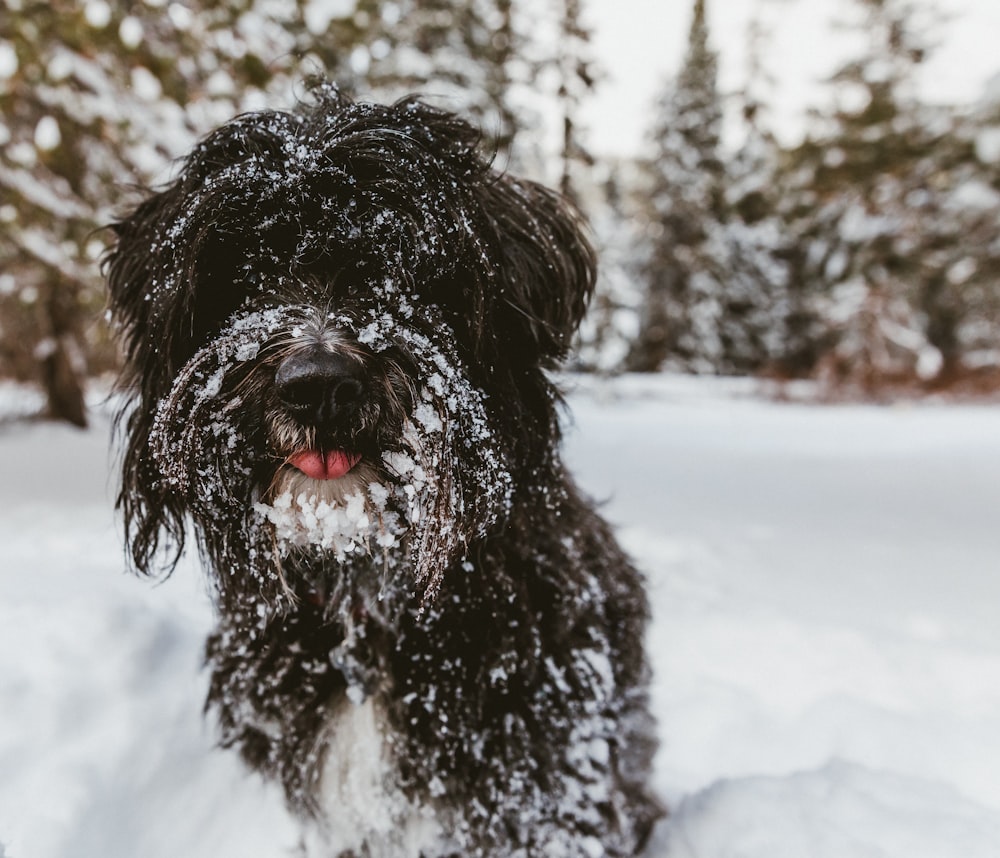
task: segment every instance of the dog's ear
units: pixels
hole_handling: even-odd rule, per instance
[[[119,387],[127,402],[117,416],[115,429],[122,442],[122,475],[117,504],[123,515],[129,554],[134,568],[145,575],[171,570],[176,563],[184,543],[184,529],[181,511],[173,501],[152,459],[149,441],[157,403],[169,387],[172,367],[168,356],[170,335],[157,317],[155,292],[163,287],[156,248],[162,237],[163,225],[176,215],[181,195],[178,184],[150,196],[126,218],[110,226],[116,241],[102,263],[108,286],[109,306],[122,350],[123,367]],[[165,557],[161,547],[169,548]]]
[[[501,347],[515,349],[514,353],[543,366],[552,367],[567,355],[575,332],[583,316],[596,280],[596,255],[586,233],[586,225],[578,210],[561,195],[536,183],[503,176],[485,186],[485,210],[495,225],[499,266],[495,273],[500,291],[495,307],[497,332],[506,342]]]
[[[165,191],[149,196],[126,218],[109,226],[115,238],[112,248],[103,261],[103,268],[108,286],[109,306],[112,318],[117,327],[127,375],[140,375],[144,380],[149,379],[144,370],[152,368],[154,376],[168,379],[172,368],[165,365],[164,343],[160,334],[168,333],[158,324],[154,324],[157,301],[156,292],[167,286],[159,280],[163,272],[157,249],[163,238],[163,226],[176,214],[181,194],[177,184]]]
[[[149,438],[155,416],[138,401],[130,412],[120,414],[116,426],[117,435],[125,437],[122,455],[122,479],[116,505],[122,513],[129,556],[134,569],[144,575],[169,575],[177,563],[183,551],[185,540],[184,513],[178,499],[165,482],[151,456]]]
[[[194,339],[192,305],[195,278],[200,273],[197,263],[198,245],[205,241],[208,227],[201,227],[189,216],[191,195],[203,181],[196,173],[204,160],[191,156],[180,176],[164,189],[150,194],[127,215],[109,227],[116,240],[102,264],[108,287],[109,308],[123,355],[119,391],[125,400],[114,425],[121,442],[121,482],[116,504],[123,517],[129,553],[134,569],[145,575],[169,574],[180,557],[185,542],[184,507],[165,481],[153,456],[151,443],[158,403],[167,395]]]

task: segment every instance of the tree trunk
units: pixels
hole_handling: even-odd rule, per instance
[[[36,348],[36,356],[39,362],[42,381],[47,397],[47,411],[51,419],[65,421],[82,428],[87,426],[86,408],[84,399],[82,359],[74,324],[76,315],[74,311],[77,305],[75,291],[64,284],[55,283],[50,285],[45,305],[49,334]]]
[[[680,302],[671,302],[672,287],[677,277],[673,272],[661,270],[648,276],[645,304],[641,311],[642,317],[638,334],[631,347],[625,362],[626,369],[631,372],[648,373],[659,372],[669,356],[676,354],[678,318],[681,311]],[[674,316],[670,312],[671,303],[675,307]]]

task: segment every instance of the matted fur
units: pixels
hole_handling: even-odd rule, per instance
[[[172,570],[191,524],[217,599],[218,627],[206,647],[212,678],[208,706],[218,717],[224,744],[238,748],[249,765],[279,779],[305,826],[304,847],[316,856],[627,856],[639,851],[660,811],[645,786],[655,742],[647,704],[648,670],[642,647],[647,608],[641,581],[604,523],[577,490],[559,459],[558,393],[546,373],[564,357],[592,289],[595,263],[577,214],[554,192],[493,170],[477,151],[477,134],[459,119],[411,98],[390,106],[351,102],[332,89],[320,89],[307,108],[243,115],[213,133],[188,156],[177,179],[115,225],[117,244],[106,261],[112,306],[126,356],[122,508],[134,565],[145,574]],[[301,354],[334,354],[365,393],[349,410],[312,422],[288,407],[275,388],[278,369]],[[289,463],[299,450],[348,450],[357,465],[337,480],[312,480]]]

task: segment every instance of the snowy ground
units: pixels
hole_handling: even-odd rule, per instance
[[[626,379],[610,386],[587,383],[571,397],[574,419],[567,431],[568,457],[588,491],[608,501],[605,510],[648,575],[655,616],[649,642],[655,669],[654,701],[664,737],[656,783],[674,811],[650,853],[651,858],[980,858],[1000,852],[1000,407],[820,407],[774,404],[748,395],[746,386],[675,379]],[[214,749],[212,729],[201,717],[200,646],[210,618],[197,569],[189,562],[159,588],[127,577],[112,511],[107,420],[98,416],[90,432],[38,424],[0,423],[0,841],[5,858],[263,858],[286,855],[296,838],[276,791],[244,773],[231,754]],[[17,404],[0,390],[0,414]]]

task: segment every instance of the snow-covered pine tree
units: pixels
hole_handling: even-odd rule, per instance
[[[951,243],[939,242],[939,247],[944,257],[940,266],[949,289],[961,295],[962,317],[956,325],[964,370],[976,372],[986,371],[995,382],[1000,372],[1000,73],[990,81],[982,98],[972,113],[959,121],[955,136],[958,157],[950,170],[946,206],[960,239]]]
[[[762,59],[767,50],[765,28],[760,17],[753,17],[747,31],[747,70],[744,88],[740,96],[745,137],[739,148],[726,162],[724,256],[725,278],[720,295],[721,307],[718,323],[718,335],[721,342],[720,370],[727,373],[748,374],[763,371],[780,371],[779,358],[784,352],[797,324],[796,311],[791,298],[786,258],[788,247],[777,213],[775,178],[780,158],[779,146],[766,125],[768,94],[772,81]]]
[[[579,164],[591,168],[595,161],[584,144],[579,118],[580,105],[595,86],[595,66],[588,53],[591,34],[582,19],[582,8],[580,0],[556,0],[558,35],[553,63],[557,76],[557,89],[556,96],[561,123],[560,169],[559,190],[568,198],[580,203],[577,183],[574,176]]]
[[[824,124],[826,128],[790,153],[782,196],[789,233],[795,238],[792,262],[794,280],[810,289],[817,324],[813,332],[812,357],[821,359],[820,369],[829,380],[853,382],[872,390],[881,377],[904,375],[910,368],[909,359],[924,346],[910,302],[906,297],[908,258],[895,254],[894,237],[899,231],[902,202],[898,178],[915,157],[912,127],[902,100],[904,87],[919,56],[904,29],[906,11],[882,0],[855,0],[862,15],[855,25],[868,33],[867,53],[845,65],[831,80],[838,92],[838,105]]]
[[[344,0],[337,15],[329,18],[321,28],[314,25],[313,36],[332,43],[353,45],[345,62],[343,51],[335,59],[342,68],[337,82],[357,96],[390,101],[417,92],[440,106],[472,118],[482,127],[486,145],[506,160],[518,133],[528,122],[512,100],[513,90],[532,79],[529,67],[522,57],[528,37],[513,0]]]
[[[644,213],[634,191],[638,183],[635,173],[638,168],[633,160],[599,162],[598,170],[606,165],[608,173],[598,187],[587,194],[588,217],[599,262],[595,293],[580,329],[574,354],[575,366],[580,369],[609,374],[622,371],[638,331],[639,310],[645,297],[641,286],[643,273],[641,261],[645,255],[644,237],[640,226]]]
[[[778,150],[774,139],[747,115],[747,138],[728,165],[730,181],[726,189],[727,210],[720,238],[715,244],[719,270],[718,313],[716,319],[716,336],[719,342],[716,371],[727,374],[745,375],[765,371],[781,371],[780,362],[796,324],[795,309],[790,299],[788,269],[785,260],[787,245],[775,207],[773,179],[778,158]]]
[[[787,156],[781,194],[786,231],[794,242],[793,281],[810,289],[816,324],[812,332],[814,369],[832,385],[849,384],[872,394],[887,383],[943,383],[962,372],[964,340],[986,321],[990,285],[984,284],[981,257],[995,240],[999,197],[983,167],[953,110],[929,107],[916,99],[914,73],[927,54],[919,18],[921,10],[907,0],[855,0],[861,16],[856,26],[870,38],[867,51],[839,71],[832,81],[840,95],[838,106],[813,135]],[[969,282],[975,272],[980,276],[978,287]]]
[[[641,313],[639,333],[626,365],[634,371],[655,371],[667,365],[700,372],[712,372],[718,367],[723,349],[718,333],[718,321],[721,310],[720,296],[724,274],[717,262],[724,256],[724,169],[719,150],[722,110],[717,87],[717,55],[710,45],[704,0],[695,0],[686,56],[678,77],[667,86],[657,106],[653,135],[653,154],[649,164],[649,256],[646,261],[644,281],[646,293]]]

